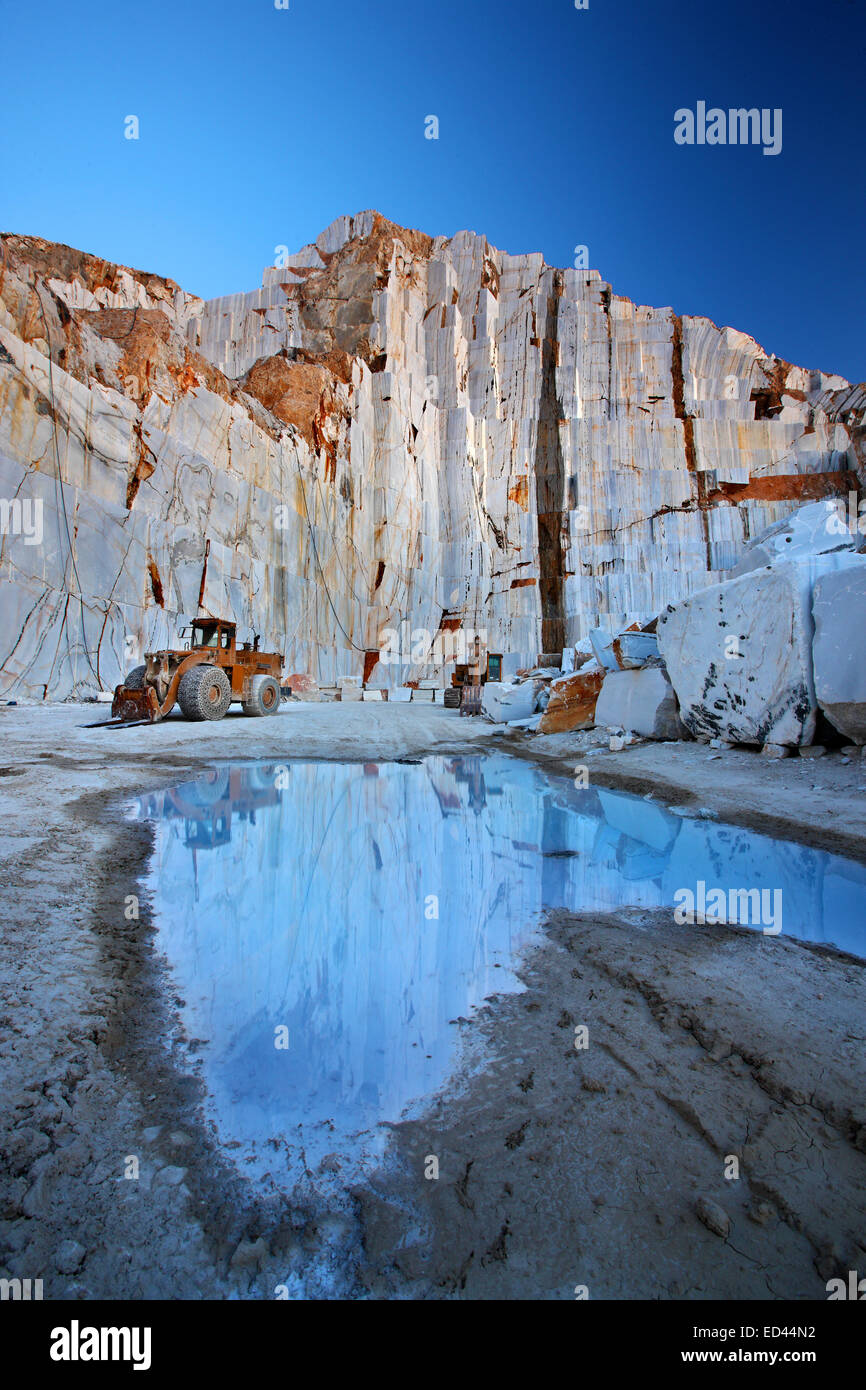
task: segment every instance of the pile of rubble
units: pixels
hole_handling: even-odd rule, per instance
[[[824,738],[866,744],[866,558],[863,534],[842,519],[839,503],[829,499],[807,505],[753,539],[727,580],[699,590],[646,623],[612,634],[596,628],[585,641],[555,657],[544,657],[537,669],[519,672],[512,683],[486,685],[482,712],[497,722],[546,734],[596,730],[616,749],[633,740],[696,738],[718,746],[742,745],[760,748],[765,755],[781,757]]]

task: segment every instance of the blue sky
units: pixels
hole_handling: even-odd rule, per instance
[[[278,244],[297,249],[341,213],[372,207],[402,224],[448,235],[468,226],[510,252],[541,250],[550,264],[571,265],[578,244],[619,294],[744,329],[770,350],[798,364],[866,380],[866,272],[864,268],[866,7],[861,0],[789,0],[773,7],[742,0],[591,0],[584,11],[563,0],[290,0],[286,11],[269,0],[150,0],[146,6],[94,0],[14,6],[7,0],[3,13],[4,97],[0,141],[0,227],[35,234],[170,277],[205,297],[256,287]],[[673,112],[701,101],[711,106],[783,109],[783,152],[766,157],[759,146],[676,146]],[[124,139],[124,117],[139,117],[140,139]],[[423,138],[427,115],[439,116],[439,140]]]

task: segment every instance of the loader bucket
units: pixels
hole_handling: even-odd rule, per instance
[[[149,685],[140,688],[118,685],[115,690],[111,711],[112,717],[124,722],[134,722],[144,720],[156,721],[159,717],[159,705],[156,693]]]

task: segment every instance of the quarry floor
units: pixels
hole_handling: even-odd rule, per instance
[[[562,773],[579,761],[573,737],[508,734],[434,705],[290,704],[273,720],[232,716],[212,727],[171,720],[160,726],[105,731],[81,727],[108,714],[96,705],[0,706],[0,1277],[43,1278],[45,1298],[270,1298],[294,1274],[305,1293],[380,1298],[573,1298],[579,1286],[593,1298],[825,1299],[825,1281],[866,1259],[866,1066],[863,963],[828,950],[723,927],[674,927],[668,913],[556,914],[522,970],[525,992],[494,998],[461,1027],[465,1066],[423,1117],[395,1126],[387,1166],[331,1212],[301,1198],[290,1210],[252,1200],[226,1154],[213,1151],[202,1121],[198,1083],[175,1067],[164,1041],[173,1028],[172,1005],[156,960],[145,897],[138,921],[123,915],[148,860],[150,826],[122,817],[127,799],[234,759],[307,757],[370,760],[499,747]],[[857,756],[769,761],[749,752],[644,744],[587,760],[597,781],[866,861],[866,767]],[[722,1207],[731,1225],[719,1235],[696,1212],[701,1197]],[[597,1021],[589,1050],[576,1053],[573,1028],[590,1014]],[[424,1179],[426,1156],[439,1159],[439,1180]],[[730,1155],[739,1159],[739,1178],[724,1177]]]

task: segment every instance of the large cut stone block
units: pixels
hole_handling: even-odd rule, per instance
[[[546,734],[559,733],[592,728],[595,723],[596,704],[604,679],[604,671],[596,669],[587,672],[581,671],[554,681],[550,688],[550,699],[539,726],[539,731]]]
[[[595,629],[590,634],[590,640],[595,658],[604,669],[613,671],[620,668],[613,647],[613,635],[600,629]]]
[[[685,733],[679,717],[675,692],[664,670],[657,666],[607,673],[595,711],[595,721],[598,726],[620,728],[632,731],[644,737],[658,739],[679,739]]]
[[[308,673],[293,673],[287,679],[285,683],[298,700],[310,702],[318,702],[322,698],[320,689],[315,677]]]
[[[777,564],[702,590],[662,614],[658,624],[659,648],[678,698],[682,720],[692,734],[714,736],[733,743],[791,745],[811,743],[814,731],[817,707],[812,667],[812,591],[819,576],[864,563],[857,555],[825,554],[803,560]]]
[[[844,505],[840,499],[826,498],[805,505],[789,516],[769,527],[752,540],[738,563],[731,572],[731,578],[737,578],[772,564],[802,559],[823,553],[836,552],[852,553],[863,547],[863,537],[846,527],[844,519]]]
[[[658,640],[656,634],[639,631],[626,631],[619,635],[611,645],[621,669],[639,669],[646,665],[648,661],[658,656]]]
[[[813,648],[813,669],[817,702],[828,718],[838,730],[860,744],[866,743],[866,559],[861,564],[825,575],[816,581],[813,599],[813,614],[815,629]]]
[[[482,703],[482,712],[497,723],[506,723],[513,720],[527,718],[535,712],[536,688],[534,682],[529,680],[516,685],[510,685],[498,682],[487,682],[483,688]]]

